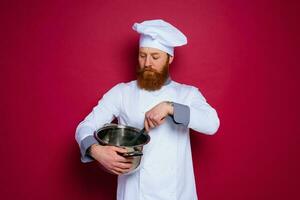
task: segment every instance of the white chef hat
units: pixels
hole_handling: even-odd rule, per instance
[[[187,39],[185,35],[175,27],[169,23],[164,21],[164,20],[159,19],[157,20],[148,20],[141,23],[136,23],[132,26],[133,30],[137,31],[140,35],[139,46],[142,47],[150,47],[159,49],[167,53],[172,56],[174,55],[174,47],[181,46],[187,44]]]

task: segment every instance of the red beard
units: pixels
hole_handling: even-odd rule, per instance
[[[161,72],[159,72],[156,70],[152,68],[146,67],[142,69],[139,67],[138,66],[137,73],[137,83],[139,87],[146,90],[151,91],[159,90],[165,83],[167,79],[169,76],[169,66],[168,61],[167,61],[163,68]]]

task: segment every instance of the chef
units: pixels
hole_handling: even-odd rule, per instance
[[[82,162],[90,162],[96,159],[108,172],[118,175],[117,200],[196,200],[197,198],[191,150],[189,128],[203,134],[212,135],[218,130],[220,122],[216,110],[210,106],[198,88],[188,85],[179,83],[171,79],[168,68],[174,59],[174,48],[188,43],[184,34],[171,24],[163,20],[158,20],[148,20],[141,23],[135,23],[132,28],[140,34],[138,58],[138,65],[136,74],[137,78],[130,82],[117,84],[104,94],[95,107],[77,127],[75,136],[80,148]],[[110,146],[100,146],[93,136],[94,131],[111,122],[115,117],[120,124],[141,128],[145,127],[151,138],[150,142],[144,146],[142,159],[138,169],[131,173],[127,174],[132,164],[132,159],[123,157],[119,153],[126,153],[126,149]]]

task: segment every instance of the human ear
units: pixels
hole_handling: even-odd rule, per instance
[[[169,56],[169,64],[171,64],[174,58],[174,56]]]

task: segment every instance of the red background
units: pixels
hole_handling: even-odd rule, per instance
[[[248,1],[230,0],[226,1],[204,0],[164,1],[160,0],[144,1],[44,1],[1,1],[1,109],[1,162],[0,166],[1,188],[1,199],[100,199],[107,200],[115,198],[116,186],[116,177],[105,173],[95,163],[81,164],[79,157],[79,149],[74,138],[75,128],[108,89],[120,82],[126,82],[134,79],[134,67],[137,62],[138,36],[131,28],[133,23],[149,19],[162,18],[176,26],[188,36],[188,45],[176,49],[174,62],[171,66],[171,75],[175,81],[198,86],[210,104],[217,109],[222,124],[217,134],[212,136],[192,132],[192,141],[193,157],[199,200],[265,200],[300,199],[299,184],[300,175],[299,144],[299,88],[299,5],[298,1]]]

